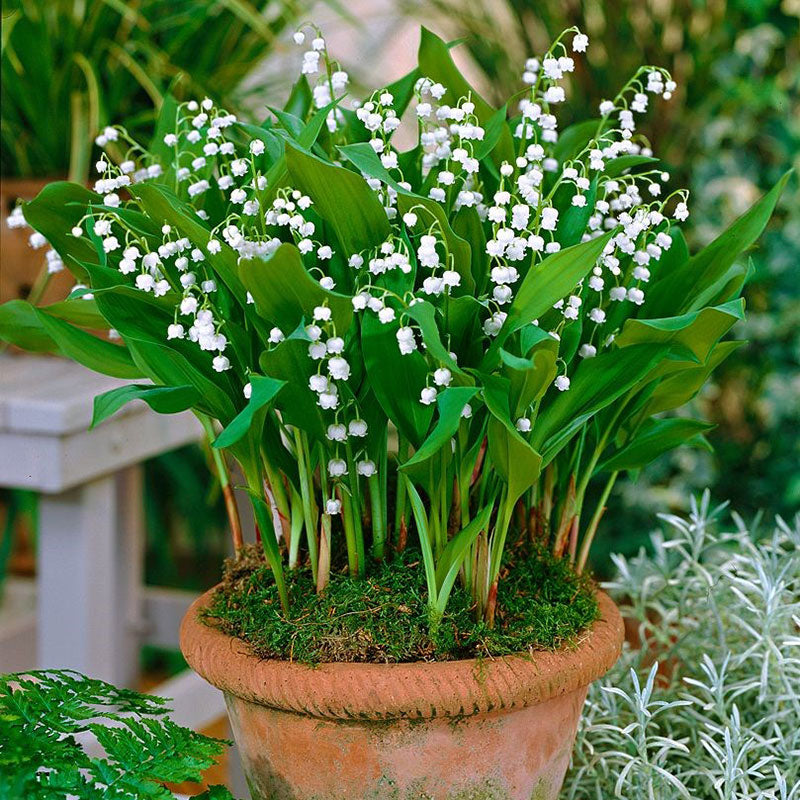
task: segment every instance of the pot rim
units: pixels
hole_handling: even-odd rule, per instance
[[[294,662],[259,658],[252,653],[244,640],[228,635],[202,622],[198,612],[208,606],[215,586],[193,601],[180,626],[180,649],[193,670],[221,691],[266,707],[326,719],[376,721],[398,719],[454,718],[521,708],[543,703],[553,698],[582,689],[607,672],[620,656],[625,631],[620,611],[608,595],[598,590],[597,596],[600,615],[574,647],[509,656],[454,661],[383,664],[334,662],[311,666]]]

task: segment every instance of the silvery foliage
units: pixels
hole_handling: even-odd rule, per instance
[[[733,531],[721,531],[719,519],[724,506],[711,509],[708,491],[699,502],[693,498],[689,518],[661,515],[670,528],[652,535],[652,556],[642,551],[634,558],[613,557],[618,575],[606,586],[621,605],[631,639],[641,641],[641,648],[626,644],[623,656],[610,674],[590,688],[563,797],[569,800],[706,798],[716,800],[797,800],[800,796],[800,514],[791,524],[778,517],[770,534],[758,536],[758,521],[749,531],[741,517],[733,513]]]

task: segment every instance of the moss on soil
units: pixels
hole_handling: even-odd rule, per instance
[[[486,657],[571,646],[598,615],[595,587],[589,578],[576,575],[566,560],[557,560],[544,550],[538,550],[508,566],[499,583],[497,616],[494,629],[476,621],[469,594],[457,585],[452,592],[448,608],[434,634],[430,632],[422,566],[417,553],[408,550],[389,561],[369,565],[368,577],[357,581],[344,574],[333,574],[327,590],[317,596],[309,569],[299,569],[287,576],[292,609],[288,621],[281,611],[273,577],[258,547],[248,546],[237,560],[228,560],[221,588],[214,593],[209,608],[202,613],[206,623],[246,641],[257,656],[314,664],[334,661],[389,663]]]

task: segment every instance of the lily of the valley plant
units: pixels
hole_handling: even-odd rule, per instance
[[[153,144],[146,150],[121,127],[107,128],[101,139],[123,158],[98,157],[95,191],[70,183],[53,184],[19,212],[81,283],[68,300],[40,310],[16,301],[2,308],[2,335],[29,349],[58,351],[102,373],[153,382],[127,386],[96,398],[95,422],[137,397],[160,412],[195,411],[214,440],[217,468],[228,496],[235,545],[242,541],[230,485],[228,456],[238,461],[252,499],[260,536],[287,614],[291,613],[284,571],[308,565],[320,590],[344,552],[351,576],[362,576],[370,561],[418,538],[432,620],[441,616],[456,580],[472,592],[478,616],[492,624],[507,543],[523,538],[544,543],[582,569],[616,477],[683,443],[702,445],[706,422],[663,414],[693,398],[712,371],[740,343],[719,341],[743,314],[741,290],[748,271],[736,259],[760,235],[782,187],[777,186],[708,248],[690,257],[678,224],[688,217],[687,192],[669,188],[669,176],[636,129],[638,116],[669,99],[676,87],[665,70],[644,66],[590,119],[559,131],[557,114],[576,55],[586,50],[589,39],[575,28],[562,33],[544,56],[526,63],[523,87],[504,108],[492,109],[459,74],[442,39],[423,29],[417,70],[357,103],[344,96],[349,77],[331,57],[318,30],[304,29],[294,35],[304,52],[301,77],[284,108],[272,108],[262,126],[245,125],[211,101],[163,104]],[[418,129],[417,145],[399,152],[392,137],[401,125]],[[602,484],[597,507],[586,507],[587,490],[594,479]]]

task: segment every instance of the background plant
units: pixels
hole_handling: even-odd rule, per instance
[[[117,687],[70,671],[47,670],[0,676],[0,717],[3,733],[0,739],[0,799],[5,800],[68,800],[101,800],[143,798],[172,799],[175,795],[163,784],[202,780],[202,771],[213,765],[228,743],[222,740],[210,738],[175,724],[168,717],[168,700]],[[223,786],[214,786],[198,796],[204,800],[233,800],[230,794]],[[89,735],[98,741],[103,755],[93,755],[86,748]]]
[[[365,575],[367,551],[383,559],[391,532],[401,548],[412,517],[418,534],[433,624],[441,615],[457,579],[471,590],[479,615],[492,625],[506,541],[542,540],[582,570],[615,478],[684,442],[704,447],[704,421],[662,416],[695,396],[709,374],[737,345],[719,341],[744,312],[740,292],[748,274],[736,258],[760,236],[787,176],[725,233],[691,258],[678,224],[689,216],[686,191],[664,189],[669,177],[635,127],[653,95],[668,100],[677,86],[666,71],[642,66],[595,118],[576,123],[557,135],[556,107],[566,99],[562,80],[588,45],[587,36],[572,28],[558,37],[541,59],[526,61],[518,106],[493,109],[462,79],[443,40],[423,29],[418,69],[349,110],[339,102],[349,79],[315,30],[303,59],[303,74],[284,108],[260,126],[247,125],[211,100],[164,103],[150,152],[121,127],[103,132],[109,152],[122,152],[118,166],[101,156],[94,193],[73,184],[54,184],[24,208],[24,216],[86,285],[58,306],[39,310],[18,301],[3,306],[3,336],[32,349],[56,349],[95,369],[123,377],[149,377],[157,386],[130,385],[96,399],[95,422],[136,397],[167,413],[192,407],[213,437],[212,419],[224,427],[215,441],[215,465],[228,501],[235,547],[242,543],[224,452],[240,463],[284,608],[290,605],[276,529],[294,569],[307,557],[317,588],[324,589],[337,553],[345,556],[351,576]],[[413,99],[420,144],[402,154],[393,148],[391,137]],[[600,475],[603,488],[595,508],[584,508],[589,484]],[[106,342],[81,331],[81,327],[112,331]],[[390,420],[398,434],[397,448],[387,446]]]
[[[468,60],[481,73],[490,96],[500,98],[516,78],[517,66],[567,25],[579,25],[595,42],[571,83],[569,120],[592,114],[603,87],[620,84],[641,61],[667,65],[678,82],[675,101],[647,125],[652,146],[681,184],[692,189],[694,215],[682,226],[692,249],[705,244],[794,163],[800,151],[800,10],[796,3],[775,1],[694,3],[683,0],[668,2],[550,2],[470,0],[455,7],[447,0],[422,4],[412,1],[404,4],[409,13],[433,15],[453,38],[463,37]],[[794,275],[800,252],[800,181],[793,177],[752,260],[754,273],[744,292],[750,314],[733,332],[748,343],[723,364],[697,402],[703,414],[718,426],[707,434],[715,453],[696,450],[666,455],[644,470],[635,483],[624,481],[612,499],[599,550],[635,552],[654,512],[663,507],[684,508],[689,494],[711,484],[720,496],[736,496],[743,514],[770,507],[776,513],[791,514],[800,501],[796,464],[798,457],[798,405],[792,400],[798,392],[800,348],[795,320],[800,312],[800,295]]]
[[[14,0],[3,4],[2,75],[3,94],[1,163],[3,176],[68,176],[83,183],[89,176],[92,140],[107,125],[124,118],[136,136],[150,130],[165,94],[211,95],[241,112],[258,104],[254,92],[243,80],[276,44],[278,35],[303,12],[298,3],[272,0],[219,0],[209,3],[181,0],[167,3],[151,0],[133,4],[100,0],[77,4],[66,0]]]
[[[564,795],[568,798],[650,797],[659,800],[680,797],[716,800],[791,800],[800,796],[800,747],[798,686],[800,669],[800,516],[789,523],[778,517],[771,532],[762,530],[758,519],[749,527],[734,513],[732,529],[723,526],[723,505],[712,509],[707,491],[699,502],[692,498],[690,517],[662,516],[670,527],[652,536],[652,555],[614,556],[616,575],[607,586],[622,606],[632,643],[609,675],[590,690]]]

